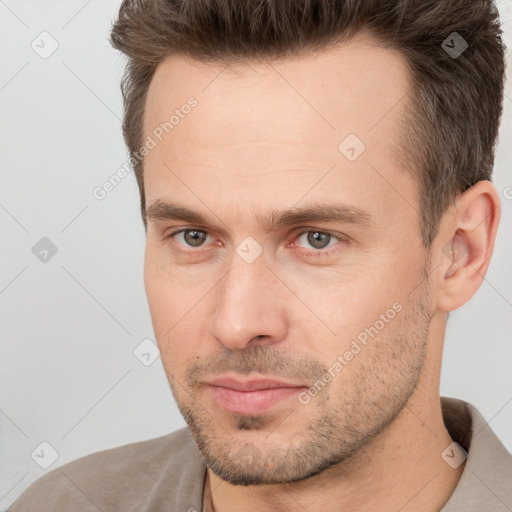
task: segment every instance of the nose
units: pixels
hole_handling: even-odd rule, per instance
[[[231,269],[215,288],[216,309],[210,319],[208,333],[229,349],[242,349],[252,344],[267,345],[278,343],[286,338],[288,327],[288,320],[285,308],[286,303],[290,301],[290,292],[285,286],[267,266],[263,255],[253,262],[248,263],[234,253]]]

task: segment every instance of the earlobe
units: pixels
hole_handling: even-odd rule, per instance
[[[451,311],[460,307],[471,299],[481,285],[488,268],[493,250],[500,217],[500,204],[499,197],[493,184],[488,181],[480,181],[457,198],[455,208],[443,219],[437,243],[441,253],[440,258],[440,280],[438,288],[438,309],[445,311]]]

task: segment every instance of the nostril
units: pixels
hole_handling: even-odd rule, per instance
[[[251,339],[248,344],[249,346],[252,345],[257,344],[262,340],[269,337],[266,335],[258,335],[251,338]]]

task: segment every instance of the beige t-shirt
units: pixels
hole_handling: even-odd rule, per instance
[[[10,507],[10,512],[212,512],[209,489],[206,479],[207,473],[204,460],[188,428],[184,428],[164,436],[93,453],[58,467],[34,482]],[[442,397],[444,422],[452,438],[469,453],[463,473],[452,495],[440,512],[512,512],[512,457],[477,410],[465,401]]]

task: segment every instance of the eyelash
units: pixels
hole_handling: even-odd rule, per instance
[[[346,236],[341,234],[337,234],[329,231],[325,231],[317,229],[308,228],[301,231],[294,235],[293,243],[303,235],[307,233],[317,232],[328,235],[338,240],[338,242],[345,243],[349,241]],[[327,249],[321,249],[305,251],[305,255],[309,257],[322,257],[331,255],[333,251],[336,251],[340,249],[332,249],[339,244],[335,244]],[[203,232],[207,234],[207,236],[211,236],[211,233],[203,229],[191,227],[192,228],[181,229],[173,232],[163,237],[163,240],[172,239],[177,235],[181,233],[194,230]],[[180,249],[184,252],[191,254],[201,254],[209,249],[203,246],[196,248]]]

